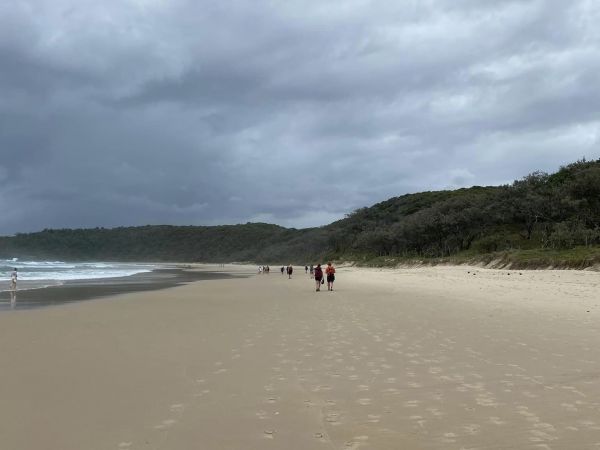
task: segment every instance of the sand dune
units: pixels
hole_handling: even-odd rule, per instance
[[[600,273],[555,271],[522,272],[440,267],[417,269],[375,270],[344,268],[338,270],[335,292],[314,292],[312,280],[297,271],[291,281],[276,272],[244,279],[204,281],[166,290],[122,296],[43,309],[0,313],[0,448],[14,450],[267,449],[600,449],[600,300]]]

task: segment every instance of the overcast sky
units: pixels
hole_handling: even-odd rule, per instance
[[[354,209],[406,193],[466,186],[504,184],[536,170],[553,171],[582,157],[600,158],[600,3],[596,0],[342,0],[255,0],[251,1],[155,0],[9,0],[0,3],[0,234],[55,228],[159,224],[211,225],[262,221],[301,228],[329,223]]]

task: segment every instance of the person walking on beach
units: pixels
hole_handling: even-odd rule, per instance
[[[283,265],[280,270],[281,271],[281,275],[284,275],[285,269],[285,268]]]
[[[308,267],[309,266],[305,265],[305,274],[309,273],[308,272]]]
[[[17,289],[17,283],[18,273],[17,268],[14,268],[13,272],[11,274],[11,289],[12,291],[16,291]]]
[[[293,268],[291,264],[289,266],[288,264],[287,271],[288,277],[290,280],[293,272]]]
[[[310,272],[310,277],[311,279],[314,278],[314,266],[312,263],[309,270]]]
[[[333,263],[329,262],[325,271],[327,276],[328,291],[333,291],[333,284],[335,280],[335,269],[332,264]]]
[[[316,284],[316,291],[320,291],[321,283],[322,285],[323,276],[323,272],[320,264],[317,264],[316,268],[314,268],[314,277]]]

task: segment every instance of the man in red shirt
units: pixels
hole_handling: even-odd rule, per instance
[[[328,288],[329,291],[333,291],[333,284],[335,280],[335,269],[331,263],[332,262],[329,262],[325,271],[327,276],[327,280]]]

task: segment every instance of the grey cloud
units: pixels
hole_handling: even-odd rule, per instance
[[[537,169],[550,170],[580,157],[599,158],[600,98],[594,83],[600,64],[600,33],[595,29],[600,10],[596,2],[547,0],[521,1],[295,2],[242,2],[78,1],[39,0],[0,5],[0,205],[7,213],[0,218],[0,233],[57,227],[139,225],[148,223],[211,224],[265,220],[289,226],[319,225],[343,216],[346,212],[405,192],[507,182]]]

